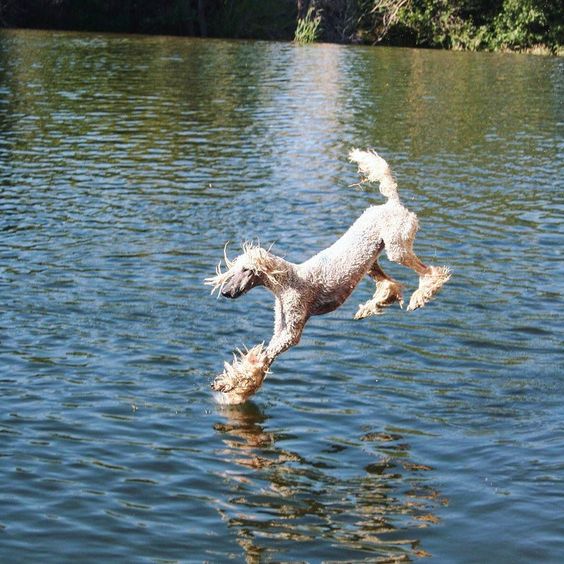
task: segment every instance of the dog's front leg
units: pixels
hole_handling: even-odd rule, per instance
[[[217,376],[211,386],[214,391],[218,392],[217,399],[220,403],[231,404],[237,404],[242,403],[259,390],[269,369],[275,358],[294,345],[298,344],[305,324],[305,320],[289,325],[287,325],[273,335],[266,349],[260,344],[245,352],[239,352],[239,358],[235,357],[232,363],[225,363],[223,372]]]
[[[299,343],[307,318],[306,312],[307,308],[302,306],[295,308],[285,308],[281,300],[277,300],[275,307],[275,313],[274,334],[269,343],[266,349],[266,356],[270,366],[277,356]]]
[[[275,309],[275,325],[274,334],[266,348],[261,344],[245,352],[239,351],[239,357],[235,357],[231,364],[225,363],[223,372],[217,376],[211,386],[214,391],[218,392],[216,398],[220,403],[229,404],[238,404],[244,402],[260,388],[269,369],[275,358],[292,346],[298,344],[307,319],[306,308],[297,306],[284,308],[281,301],[277,299]]]
[[[293,346],[297,345],[299,343],[305,322],[298,325],[295,326],[291,329],[286,328],[279,333],[274,335],[268,345],[266,351],[266,355],[270,366],[277,356],[278,356]]]

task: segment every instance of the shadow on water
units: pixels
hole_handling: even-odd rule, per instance
[[[222,407],[218,413],[222,419],[213,424],[225,447],[217,454],[233,464],[224,477],[230,484],[230,498],[219,510],[245,553],[247,561],[277,555],[294,558],[320,557],[327,561],[336,560],[358,561],[376,557],[380,561],[409,561],[415,557],[431,556],[420,543],[421,530],[440,521],[436,514],[437,508],[448,503],[432,485],[432,467],[410,460],[410,446],[401,433],[381,431],[366,433],[355,444],[356,449],[372,451],[374,462],[357,468],[346,475],[338,470],[340,451],[346,448],[332,443],[322,456],[305,456],[298,451],[285,445],[297,442],[295,437],[270,428],[271,421],[267,410],[249,402],[241,406]]]

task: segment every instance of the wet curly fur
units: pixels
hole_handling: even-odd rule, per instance
[[[403,285],[385,273],[377,262],[380,252],[385,251],[389,259],[414,270],[419,276],[419,288],[412,294],[407,311],[425,306],[451,277],[448,267],[428,266],[422,263],[412,249],[418,226],[417,216],[401,204],[396,182],[388,165],[375,151],[352,149],[348,158],[357,164],[363,182],[379,182],[380,191],[387,199],[386,204],[369,207],[336,243],[300,264],[292,263],[253,243],[244,243],[242,254],[233,260],[229,259],[224,248],[225,271],[218,265],[216,275],[204,281],[224,297],[237,298],[257,286],[264,286],[275,295],[275,311],[274,334],[267,346],[259,345],[235,358],[231,365],[226,363],[223,373],[216,377],[212,385],[221,403],[242,403],[258,390],[275,358],[290,347],[298,343],[307,320],[312,316],[331,312],[343,304],[364,276],[369,275],[376,283],[376,290],[372,298],[359,306],[355,319],[381,314],[385,308],[396,302],[403,305]]]

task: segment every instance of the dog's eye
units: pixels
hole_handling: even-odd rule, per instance
[[[242,272],[247,273],[245,272],[249,272],[250,269],[246,267],[243,267],[242,270]]]

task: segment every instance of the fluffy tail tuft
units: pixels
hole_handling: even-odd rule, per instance
[[[366,150],[352,149],[349,153],[349,160],[358,164],[358,172],[364,177],[362,181],[379,182],[379,189],[382,194],[389,199],[399,200],[397,185],[388,163],[373,150]]]

